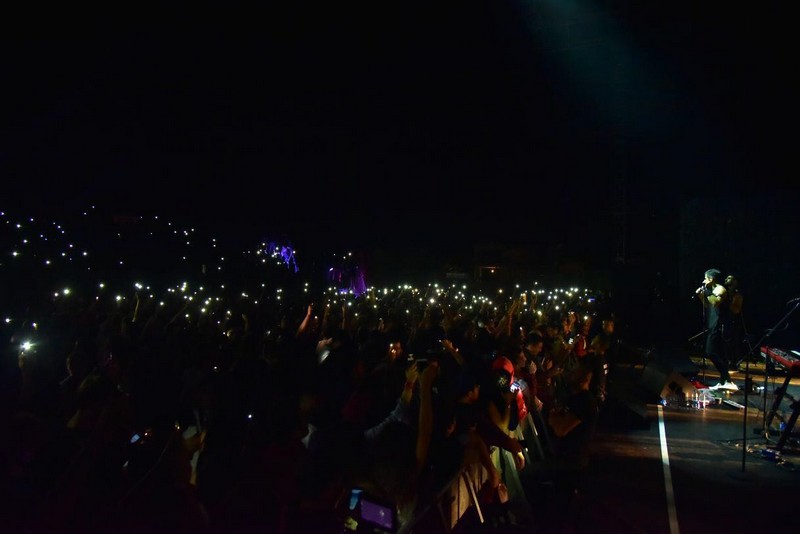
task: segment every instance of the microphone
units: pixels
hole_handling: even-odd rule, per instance
[[[702,285],[696,289],[694,295],[692,296],[693,298],[700,294],[700,293],[704,292],[705,288],[705,285]]]
[[[800,297],[796,298],[795,298],[789,301],[788,301],[787,305],[790,305],[800,303]]]

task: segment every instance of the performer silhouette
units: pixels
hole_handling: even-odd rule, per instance
[[[706,356],[713,364],[719,373],[719,382],[709,389],[733,391],[738,390],[738,386],[731,381],[723,336],[723,325],[726,321],[726,315],[729,311],[727,298],[728,293],[723,283],[721,270],[711,268],[704,273],[704,279],[702,285],[696,290],[696,294],[703,306],[706,331],[706,335],[704,351]]]

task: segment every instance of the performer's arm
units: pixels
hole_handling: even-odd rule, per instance
[[[724,299],[726,295],[726,289],[722,285],[717,285],[714,289],[712,293],[707,297],[708,302],[714,307],[718,307]]]

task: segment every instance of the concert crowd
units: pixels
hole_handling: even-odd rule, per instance
[[[395,286],[375,288],[352,255],[342,253],[317,273],[304,272],[302,256],[288,244],[274,239],[238,249],[193,227],[154,218],[119,218],[102,225],[88,212],[84,223],[72,225],[2,213],[2,326],[4,350],[0,385],[2,514],[7,527],[21,532],[183,530],[205,531],[332,532],[363,529],[371,519],[354,516],[350,495],[359,494],[363,516],[371,502],[390,507],[391,523],[380,528],[393,532],[432,520],[426,512],[465,469],[477,469],[481,502],[506,501],[504,516],[519,531],[540,532],[564,519],[589,461],[591,437],[606,396],[605,381],[617,342],[612,306],[604,292],[581,287],[545,288],[532,279],[492,284],[438,276],[427,283],[398,281]],[[449,525],[466,529],[471,515],[461,514]],[[547,513],[531,503],[549,501]],[[540,453],[535,455],[533,439],[541,439]]]

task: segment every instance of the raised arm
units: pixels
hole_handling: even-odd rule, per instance
[[[426,463],[430,445],[433,425],[432,387],[434,379],[439,375],[439,366],[437,362],[433,361],[428,365],[419,378],[419,397],[420,401],[416,448],[416,477],[420,474]]]
[[[446,352],[460,365],[464,365],[464,360],[457,347],[454,346],[451,340],[447,339],[442,340],[442,345]]]
[[[307,330],[312,318],[313,310],[313,304],[308,304],[307,309],[307,313],[298,327],[295,333],[295,337],[299,337],[304,334]]]

